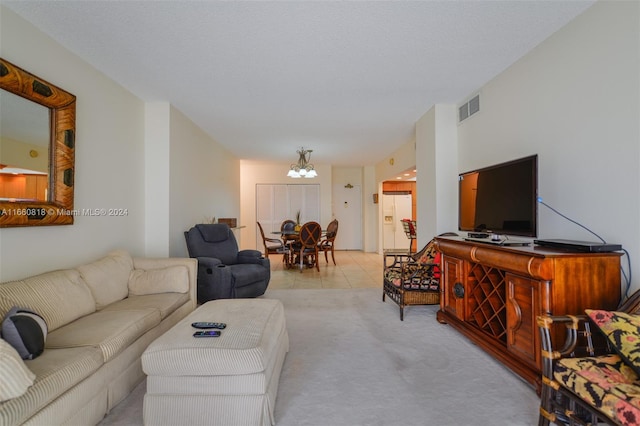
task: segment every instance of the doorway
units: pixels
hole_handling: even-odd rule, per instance
[[[393,250],[408,249],[411,243],[405,233],[401,220],[404,219],[412,219],[412,198],[410,193],[383,193],[382,199],[383,217],[383,250]]]
[[[383,249],[399,249],[406,250],[410,248],[412,252],[416,252],[417,240],[411,240],[406,236],[401,220],[406,219],[416,220],[417,212],[417,208],[416,173],[415,169],[410,169],[398,175],[394,181],[382,181],[382,196],[380,200],[381,205],[380,210],[380,243]],[[419,233],[420,225],[417,223],[417,232]],[[407,208],[407,203],[411,204]]]
[[[348,184],[346,185],[338,184],[334,184],[332,188],[333,210],[333,217],[339,221],[339,229],[336,238],[335,245],[338,250],[363,250],[362,223],[362,193],[361,186]]]

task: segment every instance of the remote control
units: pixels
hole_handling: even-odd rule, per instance
[[[204,329],[224,329],[226,328],[226,324],[224,323],[208,322],[195,322],[191,324],[193,328]]]
[[[218,330],[210,330],[206,331],[197,331],[192,335],[197,338],[204,337],[219,337],[222,333]]]

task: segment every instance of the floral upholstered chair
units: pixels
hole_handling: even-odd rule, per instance
[[[393,263],[386,265],[384,271],[385,279],[396,287],[415,290],[439,290],[439,284],[440,272],[439,267],[440,253],[436,251],[433,239],[420,252],[413,254],[393,254]]]
[[[543,316],[538,317],[538,324],[541,334],[543,367],[539,426],[546,426],[550,424],[609,425],[640,426],[640,292],[636,292],[615,311],[585,309],[585,315]],[[564,340],[552,341],[552,336],[561,328]]]
[[[440,299],[440,254],[435,248],[435,240],[431,240],[422,250],[413,254],[406,252],[386,252],[384,258],[383,293],[383,302],[387,296],[400,306],[400,319],[404,320],[404,307],[410,305],[417,305],[438,304]]]

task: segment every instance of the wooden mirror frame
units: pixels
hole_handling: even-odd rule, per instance
[[[0,59],[0,88],[46,107],[50,110],[51,116],[50,124],[51,128],[50,133],[48,182],[48,201],[38,201],[18,200],[14,201],[0,201],[0,228],[8,227],[73,224],[74,216],[75,125],[76,101],[75,96],[37,77],[1,58]]]

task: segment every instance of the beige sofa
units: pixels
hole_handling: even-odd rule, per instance
[[[14,306],[34,311],[45,319],[48,329],[44,352],[35,359],[23,361],[15,350],[4,339],[0,341],[0,425],[55,425],[59,424],[82,425],[96,424],[145,377],[141,367],[141,355],[150,343],[194,310],[196,306],[197,260],[184,258],[133,258],[125,251],[116,251],[99,260],[73,269],[54,271],[20,280],[0,284],[0,320]]]

